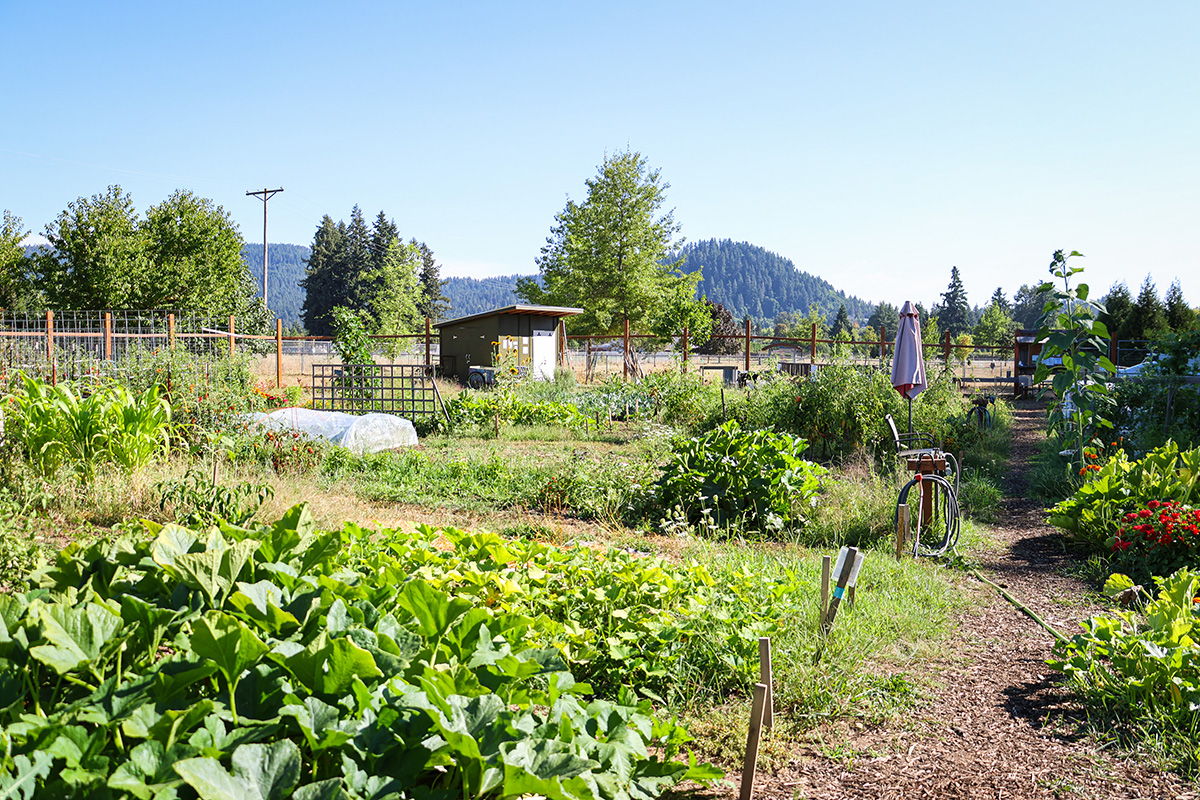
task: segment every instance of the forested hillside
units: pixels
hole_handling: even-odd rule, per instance
[[[311,251],[308,246],[290,244],[270,243],[268,251],[268,307],[274,316],[280,318],[286,327],[294,327],[300,323],[300,317],[305,295],[299,283],[305,277],[306,261]],[[248,267],[257,292],[261,295],[262,287],[262,244],[243,244],[242,257]]]
[[[451,306],[445,318],[456,318],[512,305],[521,302],[514,292],[516,281],[523,276],[515,274],[478,279],[466,277],[450,277],[444,280],[443,291],[450,301]]]
[[[764,248],[744,242],[711,239],[687,244],[675,257],[682,255],[686,258],[684,270],[690,272],[703,267],[703,279],[698,288],[708,299],[722,304],[738,319],[749,317],[760,320],[771,320],[781,313],[794,312],[806,313],[813,302],[827,318],[833,320],[843,302],[851,320],[865,321],[873,309],[870,304],[835,288],[828,281],[797,269],[792,261]]]

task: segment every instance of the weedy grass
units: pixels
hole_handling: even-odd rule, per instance
[[[875,721],[890,718],[910,707],[921,697],[923,663],[942,654],[953,613],[971,601],[956,588],[956,577],[929,560],[897,562],[887,549],[869,550],[857,584],[855,605],[849,609],[843,604],[828,637],[821,639],[818,618],[821,555],[837,553],[793,547],[731,547],[699,542],[687,551],[687,557],[706,563],[717,581],[727,573],[753,573],[766,584],[786,578],[806,590],[799,615],[787,621],[772,641],[777,735],[790,740],[833,718],[849,716]],[[711,743],[714,749],[706,754],[720,763],[737,764],[744,748],[744,708],[749,702],[740,697],[716,708],[694,703],[683,715],[699,742]]]

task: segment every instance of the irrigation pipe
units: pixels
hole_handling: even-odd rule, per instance
[[[1023,613],[1058,640],[1065,643],[1070,640],[1047,623],[1032,610],[1020,602],[1002,587],[982,576],[978,570],[971,570],[968,574],[985,584],[995,589],[998,593],[1018,610]]]

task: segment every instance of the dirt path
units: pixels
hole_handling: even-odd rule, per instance
[[[959,641],[953,648],[964,656],[946,668],[932,697],[904,721],[841,735],[843,757],[836,761],[814,750],[798,763],[774,775],[759,775],[755,796],[820,800],[842,798],[1197,798],[1196,788],[1177,777],[1104,752],[1079,731],[1080,708],[1056,684],[1056,676],[1046,665],[1053,639],[989,588],[971,580],[967,589],[980,592],[980,603],[959,619]],[[999,545],[979,555],[983,574],[1002,585],[1055,628],[1071,635],[1079,621],[1102,610],[1087,600],[1084,584],[1061,573],[1071,562],[1054,530],[1044,523],[1040,504],[1024,498],[1024,469],[1033,454],[1042,412],[1032,406],[1019,407],[1001,526],[994,529]]]

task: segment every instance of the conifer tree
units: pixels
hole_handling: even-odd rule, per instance
[[[1133,339],[1153,339],[1165,333],[1167,329],[1167,323],[1165,309],[1157,294],[1156,287],[1148,274],[1144,280],[1134,305],[1134,313],[1133,317],[1135,326]]]
[[[990,299],[989,304],[998,306],[1004,313],[1012,315],[1012,306],[1007,299],[1003,291],[1002,287],[997,287]]]
[[[300,283],[306,292],[302,315],[305,327],[310,334],[320,336],[333,335],[332,309],[338,306],[349,306],[349,276],[346,268],[345,253],[346,229],[344,223],[334,223],[331,217],[324,215],[314,237],[310,255],[307,261],[306,276]]]
[[[449,299],[444,292],[445,280],[440,279],[440,269],[430,248],[423,243],[418,245],[420,251],[421,261],[419,276],[419,298],[416,306],[421,316],[436,322],[441,320],[451,307]]]
[[[1195,325],[1196,315],[1192,308],[1188,305],[1183,295],[1178,279],[1171,283],[1165,298],[1166,314],[1167,323],[1170,329],[1175,332],[1183,332],[1189,330]]]
[[[935,310],[941,329],[949,332],[956,337],[962,333],[968,332],[970,328],[970,307],[957,266],[953,266],[947,291],[941,295],[942,302]]]
[[[1139,338],[1134,336],[1134,309],[1133,298],[1125,281],[1119,281],[1113,285],[1103,299],[1106,312],[1100,316],[1100,320],[1104,323],[1112,340],[1117,341]]]
[[[830,338],[837,339],[843,333],[849,334],[851,331],[851,325],[846,307],[842,303],[836,316],[830,332]]]

